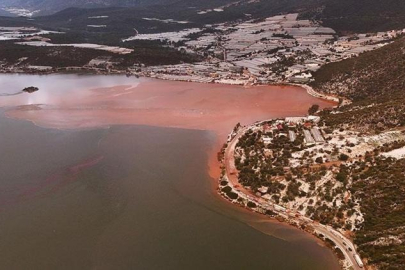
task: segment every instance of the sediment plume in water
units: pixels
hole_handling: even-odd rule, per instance
[[[68,91],[59,91],[55,89],[42,89],[37,93],[19,95],[0,98],[0,106],[13,107],[7,111],[7,116],[14,118],[29,120],[40,126],[61,129],[107,127],[113,125],[144,125],[213,131],[217,135],[218,141],[212,152],[210,164],[212,177],[219,173],[215,159],[215,153],[226,139],[227,135],[238,122],[242,124],[249,124],[259,120],[280,117],[305,115],[309,107],[314,104],[318,104],[321,108],[334,105],[332,103],[315,98],[307,94],[304,89],[294,86],[253,86],[249,87],[214,84],[203,84],[143,79],[130,84],[101,88],[82,88],[73,84]]]

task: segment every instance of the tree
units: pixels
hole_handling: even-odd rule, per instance
[[[349,156],[345,154],[342,153],[339,157],[339,160],[343,161],[347,161],[349,158]]]
[[[248,208],[249,207],[252,208],[256,208],[256,204],[250,201],[247,203]]]
[[[315,161],[320,164],[324,163],[323,162],[323,158],[321,157],[317,157]]]
[[[345,183],[347,180],[347,174],[345,172],[341,171],[336,175],[336,180],[339,180],[337,181]]]
[[[319,105],[315,104],[311,106],[308,110],[308,114],[311,115],[315,114],[319,109]]]

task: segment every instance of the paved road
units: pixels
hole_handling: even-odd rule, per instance
[[[358,270],[362,269],[357,263],[354,257],[357,254],[353,243],[339,232],[331,227],[320,224],[308,218],[301,215],[295,211],[287,209],[286,211],[280,210],[276,210],[273,203],[268,203],[272,211],[285,216],[287,213],[289,217],[294,216],[296,221],[308,223],[311,223],[315,231],[322,234],[333,241],[342,251],[347,260],[351,265],[353,270]],[[237,143],[239,139],[250,127],[248,126],[240,129],[232,140],[228,144],[228,146],[225,151],[224,160],[226,175],[231,186],[238,191],[239,195],[241,193],[245,195],[244,197],[250,198],[258,203],[264,199],[257,196],[249,190],[243,187],[239,182],[237,172],[235,165],[235,159],[234,154]],[[349,246],[350,248],[352,251],[349,250]]]

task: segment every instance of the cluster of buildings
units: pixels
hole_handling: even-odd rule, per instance
[[[290,127],[296,127],[299,123],[301,127],[305,127],[305,129],[296,129],[296,131],[290,129],[287,134],[280,133],[279,136],[282,135],[287,136],[291,142],[294,142],[297,138],[298,131],[302,131],[306,145],[310,145],[318,143],[324,143],[325,140],[320,130],[316,125],[321,119],[317,116],[310,116],[306,117],[288,117],[284,120],[277,120],[278,124],[273,127],[273,129],[282,129],[281,126],[286,123]],[[263,140],[266,144],[265,140],[270,138],[263,137]],[[265,131],[268,129],[264,125],[263,130]]]
[[[333,29],[321,26],[316,22],[308,20],[300,20],[297,13],[270,17],[262,20],[252,20],[244,22],[227,23],[215,25],[207,25],[203,28],[187,28],[181,31],[146,34],[139,34],[135,29],[136,35],[122,40],[124,42],[140,40],[160,41],[185,53],[192,53],[201,55],[204,61],[198,63],[188,64],[150,66],[135,66],[128,69],[128,73],[133,75],[172,80],[248,85],[286,82],[303,84],[312,80],[312,73],[328,63],[337,61],[356,56],[363,52],[376,49],[387,44],[396,37],[405,34],[405,30],[393,31],[338,37]],[[29,27],[0,27],[0,40],[15,40],[17,44],[33,46],[68,46],[106,51],[123,55],[133,53],[132,49],[123,47],[94,44],[53,44],[43,35],[61,32],[51,32]],[[166,19],[166,23],[186,24],[189,22]],[[100,24],[90,24],[89,27],[105,27]],[[104,16],[95,16],[90,19],[104,18]],[[143,18],[147,20],[161,20],[154,18]]]
[[[233,130],[229,137],[226,152],[234,153],[235,157],[239,157],[244,161],[245,155],[254,156],[258,163],[254,168],[260,171],[262,162],[269,164],[266,159],[271,158],[271,164],[277,161],[281,155],[272,156],[266,155],[266,150],[283,152],[284,149],[265,148],[263,152],[252,150],[249,145],[246,152],[243,146],[238,146],[238,141],[247,131],[255,137],[257,133],[261,134],[260,141],[272,143],[272,139],[281,136],[287,136],[287,130],[290,141],[294,142],[298,137],[306,137],[302,144],[302,151],[288,147],[292,152],[291,163],[296,159],[304,161],[292,166],[301,166],[302,174],[295,171],[288,172],[288,177],[273,176],[272,182],[282,184],[282,188],[275,188],[274,184],[268,185],[264,184],[258,187],[245,186],[240,183],[239,173],[234,171],[232,164],[227,166],[226,162],[235,162],[231,159],[224,159],[226,171],[222,177],[219,192],[234,203],[239,204],[260,213],[278,216],[289,223],[305,229],[317,235],[334,243],[344,254],[345,258],[342,263],[344,269],[357,269],[356,266],[363,267],[362,260],[356,252],[353,243],[343,235],[346,230],[353,230],[364,221],[358,202],[352,198],[350,192],[344,189],[344,184],[336,179],[336,175],[339,171],[339,166],[332,166],[312,180],[306,180],[304,170],[311,170],[319,172],[319,166],[312,160],[319,153],[323,155],[328,153],[318,151],[323,148],[333,147],[339,145],[342,150],[350,144],[352,149],[362,144],[358,138],[358,134],[335,130],[330,134],[323,133],[323,127],[319,127],[319,117],[313,116],[306,117],[288,117],[284,119],[276,119],[268,121],[259,121],[248,127],[238,127],[237,131]],[[313,215],[325,212],[330,212],[333,208],[342,212],[343,223],[338,224],[336,220],[334,226],[324,225],[313,220]],[[290,187],[298,185],[298,193],[294,193],[292,200]],[[347,211],[346,205],[348,200],[352,200],[351,212]],[[396,136],[390,135],[385,140],[391,140]],[[343,134],[347,135],[347,140],[341,138]],[[324,136],[328,136],[328,142],[325,141]],[[268,166],[264,166],[264,170],[268,170]],[[367,151],[363,146],[362,151]],[[311,140],[314,144],[308,144]],[[334,194],[331,198],[327,197]]]
[[[284,120],[290,125],[296,126],[298,123],[307,128],[302,130],[304,136],[305,142],[307,145],[311,145],[317,143],[323,143],[325,142],[324,135],[323,137],[321,130],[315,125],[320,122],[320,117],[316,116],[310,116],[306,117],[288,117]],[[291,142],[295,142],[296,136],[295,132],[290,130],[289,133],[289,137]]]
[[[177,47],[182,50],[207,56],[206,61],[192,65],[184,64],[168,66],[147,67],[139,71],[140,75],[169,79],[178,76],[180,80],[217,82],[221,83],[233,81],[238,84],[248,84],[278,82],[289,82],[304,83],[310,81],[313,73],[326,63],[333,62],[356,56],[363,52],[376,49],[387,44],[394,38],[405,33],[405,31],[393,31],[370,34],[361,34],[354,36],[338,37],[333,29],[321,26],[316,22],[298,19],[298,14],[289,14],[270,17],[264,20],[257,20],[240,23],[230,23],[215,25],[207,25],[205,29],[194,28],[176,32],[152,34],[140,34],[125,40],[160,40]]]

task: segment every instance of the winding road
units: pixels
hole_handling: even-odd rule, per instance
[[[329,226],[321,224],[310,219],[293,210],[283,208],[269,201],[263,203],[263,198],[259,197],[239,183],[237,170],[235,166],[235,159],[234,154],[236,145],[243,134],[253,126],[247,126],[239,129],[235,136],[230,140],[224,154],[225,176],[228,180],[229,184],[238,195],[252,201],[266,209],[270,210],[284,217],[287,217],[299,223],[299,224],[306,223],[306,224],[310,223],[316,233],[321,234],[333,241],[337,247],[339,247],[343,253],[346,259],[346,264],[344,268],[357,270],[364,269],[360,267],[355,258],[356,254],[359,256],[355,250],[355,246],[351,241],[336,230]]]

